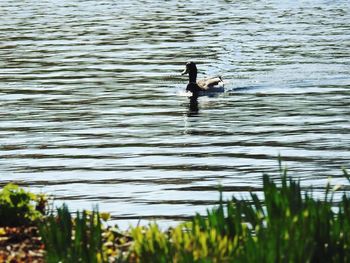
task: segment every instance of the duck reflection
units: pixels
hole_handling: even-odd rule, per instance
[[[191,96],[193,97],[190,97],[190,100],[188,106],[188,111],[187,115],[190,117],[193,116],[197,116],[199,111],[198,104],[198,99],[199,98]]]

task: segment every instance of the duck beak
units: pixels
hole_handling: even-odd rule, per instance
[[[188,73],[188,68],[186,66],[186,69],[180,74],[183,75],[184,75]]]

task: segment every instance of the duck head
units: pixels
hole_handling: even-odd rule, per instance
[[[191,82],[196,83],[197,72],[197,68],[195,63],[193,62],[188,62],[187,61],[185,70],[181,73],[182,75],[187,74],[189,74],[189,82],[191,83],[193,83]]]

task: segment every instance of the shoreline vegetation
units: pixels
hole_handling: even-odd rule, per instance
[[[197,214],[190,220],[162,231],[155,222],[145,226],[136,226],[124,231],[115,226],[108,226],[109,213],[101,213],[96,210],[71,213],[66,205],[50,210],[46,195],[37,195],[12,184],[6,185],[0,192],[0,262],[7,262],[168,262],[350,262],[350,197],[341,186],[331,186],[329,182],[325,188],[324,198],[320,199],[313,197],[312,190],[302,190],[300,182],[287,175],[286,169],[280,169],[280,181],[272,180],[268,175],[263,175],[263,191],[264,197],[260,198],[252,192],[249,199],[243,201],[235,198],[225,201],[220,194],[219,205],[207,210],[206,216]],[[342,198],[334,202],[334,193],[342,190]],[[349,173],[343,168],[343,175],[350,181]]]

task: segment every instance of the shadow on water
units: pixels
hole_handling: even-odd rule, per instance
[[[231,94],[241,92],[247,92],[254,91],[264,88],[261,86],[256,85],[252,86],[248,86],[236,87],[228,89],[224,92],[227,94]]]

